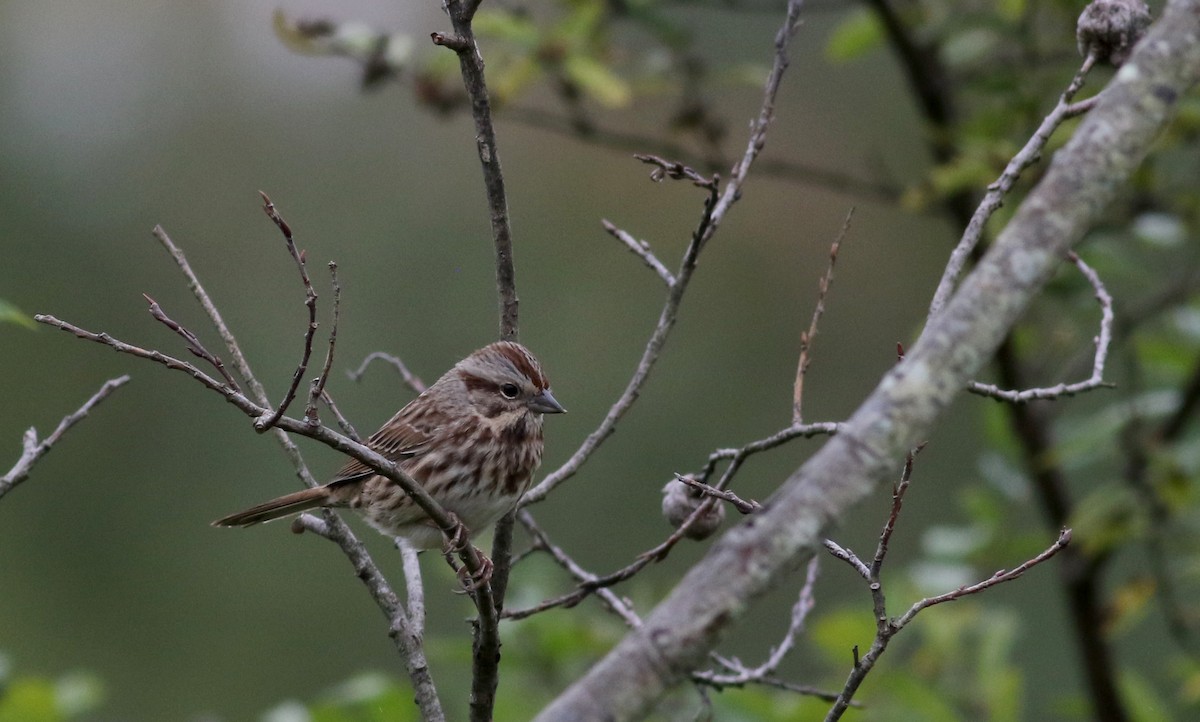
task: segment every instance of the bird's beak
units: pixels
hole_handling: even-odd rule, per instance
[[[566,409],[554,398],[548,388],[530,399],[528,406],[532,410],[539,413],[549,414],[556,413],[566,413]]]

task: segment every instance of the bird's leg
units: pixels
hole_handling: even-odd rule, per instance
[[[469,543],[469,531],[457,516],[449,512],[455,524],[454,534],[446,537],[443,549],[443,554],[463,585],[465,593],[472,593],[485,585],[490,581],[494,568],[493,562],[477,547],[473,547],[481,562],[480,569],[474,573],[469,572],[465,566],[459,566],[454,560],[454,556],[464,550]]]

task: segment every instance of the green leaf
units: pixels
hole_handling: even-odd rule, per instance
[[[577,84],[587,94],[608,107],[625,107],[631,102],[632,92],[627,82],[610,71],[604,64],[593,58],[581,55],[570,55],[564,62],[563,69],[567,76]]]
[[[858,8],[847,15],[832,32],[825,48],[826,58],[834,62],[846,62],[859,58],[882,44],[884,35],[883,29],[874,13],[864,8]]]
[[[482,36],[491,37],[507,41],[531,51],[535,50],[541,43],[541,34],[538,28],[529,17],[502,10],[481,9],[475,16],[473,23],[474,30]]]
[[[1127,708],[1130,712],[1135,722],[1167,722],[1174,718],[1168,707],[1159,696],[1156,690],[1140,673],[1130,668],[1124,668],[1120,671],[1119,684],[1122,695],[1128,703]]]
[[[5,322],[14,323],[34,331],[38,326],[33,319],[22,312],[15,306],[0,298],[0,322]]]
[[[29,678],[21,678],[8,685],[0,699],[0,722],[60,722],[65,719],[57,707],[54,686],[46,680]]]
[[[1019,20],[1025,13],[1027,6],[1027,0],[998,0],[997,5],[997,10],[1000,16],[1006,20],[1011,21]]]

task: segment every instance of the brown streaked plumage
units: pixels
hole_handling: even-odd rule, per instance
[[[513,507],[527,488],[541,460],[543,448],[542,428],[543,414],[565,412],[550,392],[550,385],[535,357],[520,344],[499,341],[482,348],[462,360],[373,434],[365,444],[396,463],[473,533],[480,532]],[[213,526],[248,526],[318,507],[346,507],[358,511],[368,523],[385,535],[403,537],[419,550],[442,546],[441,532],[398,485],[356,460],[351,460],[326,485],[289,494],[213,522]]]

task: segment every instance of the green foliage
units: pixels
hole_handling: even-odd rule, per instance
[[[883,28],[874,12],[864,7],[858,7],[843,17],[826,42],[825,53],[827,58],[835,62],[845,62],[859,58],[871,51],[882,46],[884,38]]]
[[[263,722],[405,722],[418,720],[419,716],[411,688],[395,679],[380,673],[365,673],[354,677],[324,692],[308,706],[296,701],[285,702],[269,711],[263,718]]]
[[[1120,682],[1121,691],[1125,698],[1129,700],[1134,722],[1169,722],[1175,718],[1169,711],[1169,708],[1160,697],[1153,687],[1140,672],[1129,668],[1121,669]]]
[[[14,305],[0,298],[0,323],[11,323],[19,325],[31,330],[35,330],[37,325],[32,318],[22,312]]]
[[[12,676],[7,660],[0,655],[0,722],[66,722],[79,718],[100,707],[104,700],[103,686],[93,675],[78,672],[66,674],[55,680],[33,676]]]

